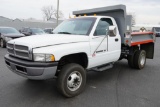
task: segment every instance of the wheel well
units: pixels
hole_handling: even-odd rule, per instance
[[[86,53],[75,53],[77,54],[72,54],[64,56],[60,59],[57,70],[61,70],[61,68],[65,65],[69,63],[76,63],[80,65],[84,68],[87,68],[88,64],[88,58]]]
[[[124,59],[122,58],[127,59],[129,57],[127,56],[134,55],[134,53],[138,50],[140,50],[139,46],[133,46],[131,47],[123,45],[121,47],[122,52],[121,50],[121,54],[119,60]]]

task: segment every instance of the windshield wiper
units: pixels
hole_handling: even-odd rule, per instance
[[[58,32],[58,34],[71,34],[73,33],[65,32]]]

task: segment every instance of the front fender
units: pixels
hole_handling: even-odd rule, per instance
[[[53,54],[55,56],[55,60],[58,61],[64,56],[77,53],[86,53],[88,57],[90,54],[90,47],[89,42],[79,42],[77,43],[73,43],[63,44],[51,46],[42,47],[38,48],[34,48],[33,50],[33,54],[36,53],[49,54]]]

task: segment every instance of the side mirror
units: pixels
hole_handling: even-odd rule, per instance
[[[112,37],[112,36],[116,36],[117,35],[117,31],[116,26],[109,26],[109,28],[108,35]]]

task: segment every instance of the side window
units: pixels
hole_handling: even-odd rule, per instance
[[[94,36],[97,36],[106,35],[106,29],[108,29],[110,25],[113,25],[112,20],[109,18],[101,18],[99,22],[98,23],[98,24],[94,33]]]

